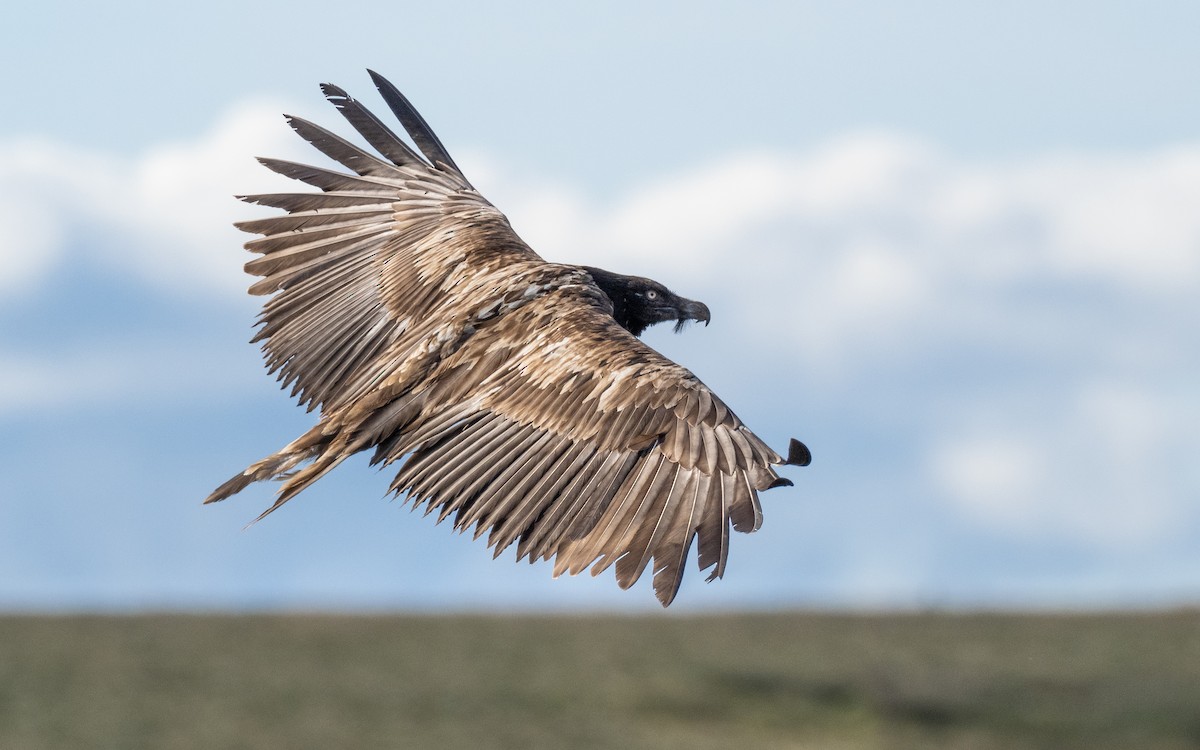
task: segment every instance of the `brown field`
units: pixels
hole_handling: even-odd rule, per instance
[[[1200,748],[1200,613],[1066,615],[950,614],[875,615],[787,614],[682,617],[556,616],[0,616],[0,748],[20,750],[47,748],[321,748],[931,748],[1136,748]]]

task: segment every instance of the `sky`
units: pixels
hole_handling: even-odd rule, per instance
[[[364,69],[379,70],[412,98],[471,180],[543,257],[650,276],[712,308],[711,326],[649,332],[647,341],[703,378],[760,436],[781,450],[794,435],[813,449],[811,467],[784,470],[796,486],[764,493],[764,528],[734,538],[726,578],[710,584],[691,570],[671,611],[800,607],[1154,607],[1200,603],[1200,351],[1200,47],[1200,5],[1182,2],[946,3],[370,3],[209,3],[181,10],[164,3],[53,3],[0,10],[0,64],[10,75],[0,121],[0,610],[181,609],[655,610],[648,580],[623,593],[609,576],[552,579],[549,565],[516,565],[385,496],[390,476],[352,459],[262,523],[244,528],[272,499],[264,484],[214,507],[199,503],[222,480],[292,440],[313,423],[265,373],[250,337],[258,302],[246,295],[244,236],[230,222],[263,214],[230,196],[288,186],[252,160],[261,154],[323,163],[283,123],[287,111],[349,133],[316,84],[330,80],[386,115]]]

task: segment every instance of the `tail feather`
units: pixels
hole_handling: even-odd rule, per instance
[[[205,500],[205,504],[217,502],[232,496],[253,483],[266,480],[283,480],[273,505],[256,518],[255,522],[268,515],[323,476],[351,455],[389,440],[412,423],[424,402],[425,394],[403,396],[385,404],[355,428],[323,420],[299,438],[276,453],[253,464],[221,485]],[[307,461],[313,462],[300,468]]]
[[[266,517],[327,473],[347,458],[351,454],[345,453],[331,452],[322,454],[311,464],[293,473],[287,474],[277,474],[276,477],[286,479],[277,495],[275,502],[255,519],[252,523],[256,523]]]
[[[319,425],[276,453],[252,464],[243,471],[223,483],[204,500],[204,504],[218,502],[236,494],[251,484],[259,481],[289,478],[281,494],[288,489],[292,482],[311,467],[299,472],[294,472],[297,466],[322,454],[331,440],[331,436],[323,434]],[[288,493],[289,499],[299,489]],[[312,478],[303,485],[311,483]]]

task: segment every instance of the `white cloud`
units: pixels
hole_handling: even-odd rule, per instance
[[[0,254],[0,294],[12,294],[40,283],[57,261],[62,244],[60,227],[42,201],[30,200],[25,196],[14,194],[0,198]]]
[[[1044,206],[1040,212],[1046,223],[1046,244],[1055,271],[1063,275],[1077,274],[1121,285],[1140,285],[1148,290],[1173,291],[1194,287],[1200,272],[1200,176],[1200,147],[1186,146],[1137,157],[1109,158],[1082,157],[1054,160],[1015,171],[1013,186]]]
[[[769,154],[753,154],[721,161],[631,192],[608,216],[603,217],[601,234],[610,251],[636,257],[647,254],[681,262],[692,262],[699,255],[713,254],[735,242],[743,231],[785,213],[793,196],[788,192],[787,174]]]
[[[231,227],[231,222],[252,213],[251,207],[239,203],[232,196],[280,183],[253,160],[254,155],[295,153],[297,149],[278,115],[279,106],[262,104],[237,107],[221,118],[209,132],[192,141],[155,146],[132,158],[124,159],[38,139],[24,139],[0,144],[0,286],[13,293],[33,290],[64,264],[90,263],[142,280],[149,286],[196,293],[239,292],[248,284],[240,274],[243,236]]]
[[[1168,539],[1185,530],[1185,522],[1196,517],[1192,501],[1200,487],[1195,471],[1189,471],[1198,444],[1192,427],[1200,413],[1200,401],[1195,394],[1160,392],[1161,384],[1087,380],[1065,384],[1070,395],[1058,404],[1036,399],[1001,410],[982,405],[955,415],[966,427],[947,426],[944,438],[935,442],[927,467],[935,488],[951,504],[981,523],[1028,538],[1066,538],[1119,547],[1144,545]]]
[[[945,490],[986,520],[1019,526],[1037,514],[1041,499],[1036,494],[1045,481],[1046,469],[1042,456],[1024,436],[985,435],[955,441],[940,447],[933,457],[935,478]]]

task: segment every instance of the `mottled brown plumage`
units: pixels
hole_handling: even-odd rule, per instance
[[[243,200],[286,210],[284,215],[240,223],[238,227],[261,236],[245,246],[259,255],[245,269],[260,278],[250,293],[267,296],[258,333],[269,369],[310,409],[320,409],[318,424],[294,442],[224,483],[205,502],[219,501],[260,480],[284,481],[269,514],[353,453],[373,449],[373,462],[400,466],[390,488],[462,529],[473,527],[499,554],[516,542],[518,559],[554,559],[554,573],[599,572],[615,564],[618,584],[628,588],[651,566],[656,594],[665,607],[675,597],[694,538],[701,570],[713,568],[709,580],[723,576],[731,530],[754,531],[763,520],[757,492],[784,483],[771,466],[808,463],[807,449],[794,440],[787,461],[763,443],[696,377],[635,338],[647,325],[666,320],[709,319],[708,309],[649,280],[544,261],[519,239],[504,216],[473,189],[420,115],[389,82],[372,72],[372,78],[422,156],[341,89],[327,84],[322,91],[378,154],[371,154],[321,127],[292,116],[287,121],[301,136],[352,173],[263,158],[266,167],[322,191],[245,196]]]

